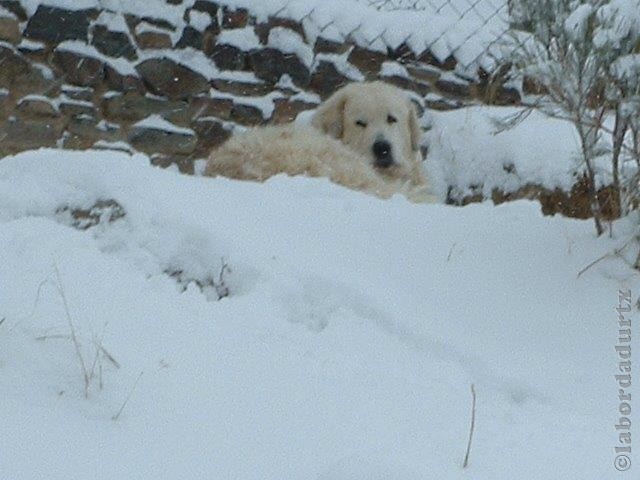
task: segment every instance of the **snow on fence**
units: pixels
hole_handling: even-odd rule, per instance
[[[22,4],[30,14],[34,13],[38,5],[53,5],[73,9],[95,8],[147,17],[151,11],[155,18],[161,18],[176,26],[184,24],[184,11],[197,3],[212,3],[235,9],[245,9],[260,22],[274,17],[292,20],[302,24],[309,39],[314,40],[320,37],[338,42],[349,41],[372,50],[385,51],[405,45],[416,56],[428,51],[442,63],[452,56],[462,68],[473,72],[479,65],[490,71],[495,64],[497,49],[492,48],[509,31],[509,0],[186,0],[176,5],[160,0],[20,0]]]
[[[418,55],[428,51],[442,62],[451,57],[455,58],[461,67],[473,71],[478,65],[488,70],[493,70],[498,49],[492,48],[508,33],[510,26],[508,0],[304,0],[223,0],[218,3],[234,8],[244,8],[260,19],[271,17],[287,18],[302,23],[308,36],[312,39],[320,37],[339,42],[349,41],[372,50],[384,51],[406,45],[411,52]]]

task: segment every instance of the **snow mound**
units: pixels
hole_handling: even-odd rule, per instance
[[[426,134],[428,149],[427,163],[435,189],[442,198],[446,197],[448,188],[452,189],[452,194],[459,198],[480,193],[487,199],[496,187],[505,193],[514,191],[528,184],[539,185],[551,190],[558,188],[568,192],[576,181],[575,173],[578,169],[579,142],[573,125],[567,121],[552,119],[535,110],[521,123],[513,129],[500,131],[498,123],[515,115],[522,110],[516,108],[479,106],[445,112],[431,112],[432,129]]]
[[[620,287],[640,292],[640,282],[617,256],[601,261],[576,279],[583,266],[624,243],[635,227],[623,220],[614,226],[614,238],[594,238],[591,222],[542,217],[535,203],[523,201],[497,207],[482,203],[463,208],[412,204],[399,196],[386,201],[350,191],[322,179],[276,177],[263,184],[188,176],[152,167],[147,157],[113,152],[41,150],[3,159],[0,163],[0,420],[0,472],[11,480],[90,478],[97,480],[167,478],[232,478],[240,480],[430,478],[483,480],[561,478],[591,480],[617,478],[612,463],[618,395],[614,348],[618,332],[616,309]],[[180,271],[194,279],[219,275],[222,259],[230,266],[229,296],[215,302],[194,282],[179,285],[170,273]],[[461,468],[468,431],[472,382],[478,393],[476,428],[468,471]],[[68,323],[73,323],[79,350],[97,374],[85,400],[78,357]],[[75,225],[72,211],[86,211],[91,222]]]

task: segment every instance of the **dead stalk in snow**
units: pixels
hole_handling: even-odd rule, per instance
[[[123,411],[130,399],[133,394],[138,383],[144,372],[142,370],[133,385],[132,388],[129,393],[118,412],[112,417],[112,421],[117,421],[120,417]]]
[[[471,387],[472,398],[471,421],[468,441],[465,455],[463,463],[463,469],[467,469],[469,458],[473,436],[475,425],[476,400],[476,394],[474,384],[472,384]]]
[[[91,380],[89,374],[82,352],[80,344],[77,337],[75,328],[71,317],[68,303],[65,291],[57,264],[54,260],[54,268],[56,276],[57,288],[62,299],[66,317],[69,325],[71,337],[75,350],[76,355],[81,368],[84,381],[85,398],[88,398],[89,385]]]

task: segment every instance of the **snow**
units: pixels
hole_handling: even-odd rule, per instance
[[[307,36],[313,40],[320,34],[325,38],[340,41],[350,36],[359,46],[368,47],[375,44],[380,48],[380,41],[387,47],[394,49],[405,43],[418,55],[431,46],[441,62],[453,54],[465,64],[475,63],[485,50],[501,36],[508,26],[506,0],[480,0],[471,3],[467,0],[408,2],[395,8],[378,9],[368,0],[270,0],[258,2],[251,0],[223,0],[218,3],[235,8],[247,8],[261,20],[265,22],[271,15],[303,22]]]
[[[444,198],[449,187],[453,188],[453,194],[459,198],[481,192],[485,198],[490,198],[494,187],[506,192],[512,192],[528,184],[540,185],[552,190],[556,188],[569,191],[575,182],[574,174],[578,169],[579,140],[572,124],[567,121],[547,118],[543,113],[534,111],[516,128],[499,133],[495,120],[505,120],[517,114],[521,108],[479,106],[445,112],[431,112],[432,129],[427,135],[429,169],[433,178],[434,189]]]
[[[202,75],[209,80],[215,77],[218,71],[213,61],[206,56],[202,51],[188,47],[184,49],[152,49],[139,51],[139,63],[152,58],[167,58],[192,70]]]
[[[197,10],[189,10],[189,25],[200,32],[204,32],[212,23],[212,19],[210,15],[206,12],[202,12]]]
[[[128,143],[120,141],[113,141],[99,140],[93,144],[93,148],[99,150],[111,150],[133,154],[134,150]]]
[[[44,49],[45,48],[45,44],[41,42],[30,40],[31,39],[22,38],[20,43],[17,48],[30,51],[39,51]]]
[[[177,134],[190,136],[194,136],[196,134],[193,130],[186,128],[177,126],[157,114],[153,114],[136,123],[132,126],[139,128],[157,130]]]
[[[592,222],[540,216],[538,204],[523,201],[497,207],[484,203],[463,208],[411,204],[399,197],[385,202],[317,179],[277,177],[263,184],[186,176],[151,167],[146,157],[112,152],[39,150],[0,161],[0,299],[0,390],[3,394],[0,472],[12,480],[87,478],[112,479],[190,478],[368,480],[419,478],[494,480],[512,478],[531,480],[559,478],[594,480],[633,478],[615,472],[612,462],[617,414],[616,356],[618,288],[639,292],[639,279],[615,256],[596,265],[577,279],[577,271],[626,240],[633,226],[623,220],[614,226],[614,238],[594,238]],[[68,209],[89,207],[109,198],[121,204],[126,216],[110,223],[108,209],[97,226],[81,231],[71,227]],[[188,279],[217,278],[223,261],[232,269],[225,279],[232,294],[216,302],[194,284],[180,285],[164,271],[181,270]],[[90,367],[98,344],[105,350],[97,358],[96,377],[85,400],[80,364],[71,339],[65,301],[84,357]],[[461,468],[469,425],[472,382],[478,394],[476,426],[468,471]],[[111,420],[129,396],[119,420]]]
[[[118,32],[125,33],[129,36],[129,29],[123,15],[119,13],[110,12],[106,10],[103,10],[95,21],[95,24],[100,25],[104,25],[109,30],[114,32]]]
[[[286,54],[295,54],[309,69],[313,63],[314,55],[313,50],[297,32],[283,27],[276,27],[271,29],[268,38],[268,46],[278,50]]]
[[[94,9],[98,8],[100,4],[99,0],[20,0],[20,4],[25,10],[29,16],[33,15],[39,6],[41,5],[70,10],[79,10]]]
[[[6,9],[2,6],[0,4],[0,18],[5,18],[13,20],[17,20],[17,17],[10,11]]]
[[[321,104],[321,99],[319,95],[314,93],[303,91],[301,91],[291,96],[290,99],[292,101],[299,101],[312,104]]]
[[[590,17],[594,14],[594,7],[588,4],[579,5],[565,20],[564,27],[568,36],[572,41],[577,42],[583,41],[587,30]]]
[[[27,102],[41,102],[49,104],[53,109],[58,110],[58,104],[55,100],[50,98],[43,95],[35,94],[30,94],[25,96],[18,100],[17,105],[19,106]]]
[[[34,94],[30,94],[23,97],[18,101],[18,105],[32,101],[48,103],[57,113],[61,105],[72,105],[90,108],[94,107],[93,103],[88,101],[72,99],[63,94],[62,94],[55,98],[47,97],[43,95]]]
[[[313,43],[319,35],[329,40],[340,41],[350,38],[360,46],[377,51],[397,48],[404,43],[417,55],[430,48],[441,62],[453,54],[470,72],[478,61],[484,65],[493,62],[483,56],[489,46],[502,36],[508,25],[506,0],[478,0],[470,4],[468,0],[440,0],[378,3],[366,0],[266,0],[258,2],[254,0],[221,0],[218,4],[232,8],[246,8],[262,22],[273,16],[302,22],[306,37]],[[142,18],[149,17],[165,21],[174,26],[173,40],[185,26],[185,11],[194,4],[194,0],[185,1],[178,5],[168,4],[163,0],[23,0],[22,3],[29,14],[33,14],[39,5],[43,4],[72,9],[100,8],[119,14],[132,14]],[[190,23],[197,29],[206,29],[207,19],[204,15],[191,12]]]
[[[348,62],[349,51],[342,54],[318,53],[315,58],[313,69],[317,68],[323,60],[333,64],[338,72],[353,81],[364,81],[365,79],[364,75],[355,67]]]
[[[95,58],[102,61],[106,64],[113,68],[122,75],[138,76],[138,75],[132,63],[121,57],[115,58],[107,56],[98,51],[96,48],[81,41],[70,40],[62,42],[55,48],[56,50],[73,52],[83,56]]]
[[[227,93],[212,90],[211,94],[212,98],[221,99],[228,99],[233,100],[234,104],[248,106],[256,108],[260,110],[264,119],[270,119],[275,109],[274,101],[286,97],[278,91],[271,92],[263,96],[239,96]]]
[[[245,28],[240,28],[224,30],[217,36],[217,44],[222,45],[229,45],[237,48],[243,51],[248,51],[259,48],[261,47],[259,39],[254,31],[253,27],[243,27]]]
[[[165,28],[162,28],[146,21],[142,21],[136,25],[135,30],[136,35],[149,32],[154,33],[160,33],[169,35],[171,32]]]
[[[395,76],[405,78],[410,78],[410,74],[404,66],[396,62],[386,61],[382,64],[380,72],[380,76],[384,77],[391,76]]]

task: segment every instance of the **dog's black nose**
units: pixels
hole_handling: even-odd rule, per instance
[[[379,140],[374,143],[372,147],[375,159],[375,166],[381,168],[386,168],[390,167],[393,163],[392,149],[390,144],[386,141],[382,140]]]

